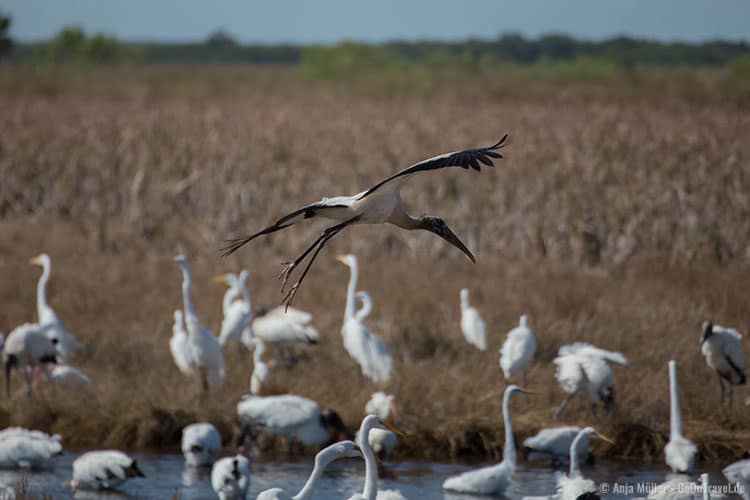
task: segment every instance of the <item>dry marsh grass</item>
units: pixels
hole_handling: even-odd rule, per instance
[[[520,314],[528,313],[539,343],[538,357],[529,375],[529,386],[542,394],[512,402],[518,439],[548,425],[561,397],[551,361],[559,345],[581,339],[625,354],[635,366],[616,370],[617,409],[614,418],[595,424],[616,438],[617,446],[599,450],[612,457],[659,460],[668,434],[668,359],[678,360],[686,435],[697,443],[705,461],[727,460],[750,445],[744,389],[737,390],[734,409],[718,406],[717,382],[699,352],[700,323],[707,318],[748,332],[750,316],[741,286],[748,280],[750,107],[706,93],[674,92],[680,81],[662,89],[614,83],[558,86],[491,79],[463,82],[457,78],[422,93],[400,88],[379,92],[353,84],[309,81],[286,69],[211,68],[86,69],[82,74],[38,74],[5,69],[0,72],[0,105],[4,123],[0,143],[0,325],[5,331],[34,318],[37,270],[26,261],[43,250],[52,256],[53,269],[48,298],[68,328],[90,346],[74,363],[96,380],[92,389],[78,395],[41,387],[31,402],[18,395],[2,404],[0,420],[61,433],[68,448],[177,449],[181,426],[197,419],[213,420],[227,441],[236,436],[235,402],[249,389],[250,355],[228,348],[229,378],[224,388],[201,398],[197,381],[180,376],[169,355],[172,312],[180,303],[180,275],[171,258],[178,249],[187,251],[195,277],[193,295],[203,323],[218,330],[223,289],[209,281],[214,274],[247,266],[255,304],[278,302],[278,263],[298,253],[321,225],[262,239],[230,258],[220,260],[218,249],[229,234],[254,230],[288,210],[326,195],[351,193],[405,165],[442,151],[491,143],[507,131],[512,135],[506,159],[478,174],[460,171],[414,178],[404,191],[410,209],[443,215],[479,258],[475,266],[434,236],[405,234],[391,228],[354,228],[338,236],[322,254],[297,296],[296,306],[313,312],[323,341],[292,369],[273,370],[268,391],[298,393],[337,409],[351,427],[357,424],[373,386],[364,382],[342,348],[339,335],[348,272],[332,255],[351,251],[361,259],[360,287],[372,294],[375,306],[368,325],[388,343],[396,360],[394,378],[384,389],[397,395],[405,437],[398,453],[414,457],[497,456],[501,453],[500,394],[503,386],[496,351]],[[459,330],[458,290],[466,285],[489,326],[489,349],[482,354],[465,344]],[[562,422],[592,422],[582,395],[566,410]]]

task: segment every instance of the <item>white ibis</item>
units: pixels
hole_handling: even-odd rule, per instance
[[[298,279],[283,298],[282,303],[290,304],[316,257],[327,242],[345,228],[355,224],[391,224],[407,230],[427,230],[439,236],[465,253],[471,261],[475,261],[474,256],[441,218],[426,215],[419,217],[414,217],[407,213],[400,195],[401,185],[415,173],[452,167],[471,168],[479,172],[481,164],[489,167],[493,166],[493,158],[503,158],[498,150],[505,146],[506,135],[499,141],[490,147],[451,152],[421,161],[396,173],[361,192],[352,196],[341,196],[326,198],[298,209],[282,217],[273,224],[249,236],[232,239],[222,251],[226,257],[257,237],[275,232],[288,227],[302,220],[318,217],[338,222],[323,231],[320,236],[295,259],[285,264],[279,276],[282,281],[282,292],[291,273],[311,253],[313,254]]]
[[[704,323],[701,341],[701,350],[706,359],[707,364],[716,371],[719,380],[721,392],[721,401],[724,402],[725,384],[728,385],[730,407],[732,403],[734,385],[742,385],[746,383],[747,377],[744,352],[742,345],[742,334],[736,330],[713,324],[709,321]]]

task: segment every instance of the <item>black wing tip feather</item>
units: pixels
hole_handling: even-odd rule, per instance
[[[234,237],[226,240],[227,244],[220,249],[222,257],[227,257],[235,252],[240,248],[250,241],[251,238],[247,237]]]
[[[507,132],[497,143],[492,146],[484,149],[487,150],[494,150],[503,148],[506,144],[505,142],[508,137],[508,136]]]

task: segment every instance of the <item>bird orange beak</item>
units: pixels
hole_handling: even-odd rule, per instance
[[[337,261],[341,262],[342,263],[346,264],[346,255],[341,254],[343,255],[338,255],[335,257]]]
[[[530,391],[522,388],[519,388],[520,392],[527,394],[534,395],[538,395],[539,393],[534,391]]]
[[[401,431],[392,425],[387,423],[381,422],[381,425],[388,430],[392,432],[401,437],[405,437],[406,435]]]
[[[216,276],[212,279],[213,282],[222,284],[226,284],[228,280],[228,274],[224,273]]]
[[[29,261],[30,264],[35,265],[42,265],[41,261],[40,256],[38,256],[31,258]]]
[[[611,445],[615,445],[615,442],[611,439],[601,434],[597,433],[595,433],[594,436],[602,440],[611,444]]]

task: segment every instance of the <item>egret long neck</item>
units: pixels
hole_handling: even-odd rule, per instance
[[[331,452],[334,450],[323,450],[316,455],[314,462],[314,467],[306,483],[296,496],[292,496],[293,500],[306,500],[312,497],[312,495],[323,472],[327,465],[336,458],[334,453]]]
[[[347,299],[344,317],[344,323],[355,315],[355,302],[356,286],[358,278],[358,265],[355,259],[350,264],[350,278],[347,289]]]
[[[503,461],[509,463],[512,468],[515,469],[516,463],[516,451],[513,434],[513,430],[510,413],[510,408],[509,408],[511,393],[507,391],[504,396],[503,405],[503,414],[505,434],[505,439]]]
[[[369,442],[369,432],[372,427],[371,425],[363,425],[360,431],[359,443],[365,460],[366,469],[364,489],[362,494],[365,500],[375,500],[377,492],[377,485],[378,475],[376,459],[374,452]]]
[[[182,285],[183,297],[183,301],[185,312],[189,323],[189,319],[195,319],[195,311],[190,297],[191,275],[189,269],[186,264],[180,266],[183,274],[183,281]]]
[[[670,396],[671,400],[670,411],[670,436],[673,437],[682,435],[681,424],[681,419],[678,382],[677,377],[676,363],[670,360],[669,365],[670,387]]]
[[[583,431],[580,431],[576,436],[570,446],[570,464],[569,475],[571,478],[580,476],[579,458],[577,452],[579,444],[585,435]]]
[[[361,295],[360,299],[362,302],[362,306],[360,310],[356,312],[355,318],[358,322],[362,322],[370,313],[372,309],[372,302],[369,296],[365,295]]]
[[[234,287],[230,287],[225,293],[223,297],[222,305],[224,316],[228,312],[232,302],[238,294],[238,291]]]
[[[46,287],[50,274],[50,265],[45,261],[43,264],[43,271],[38,282],[37,293],[37,305],[39,318],[40,322],[42,318],[42,310],[48,307],[46,299]]]

